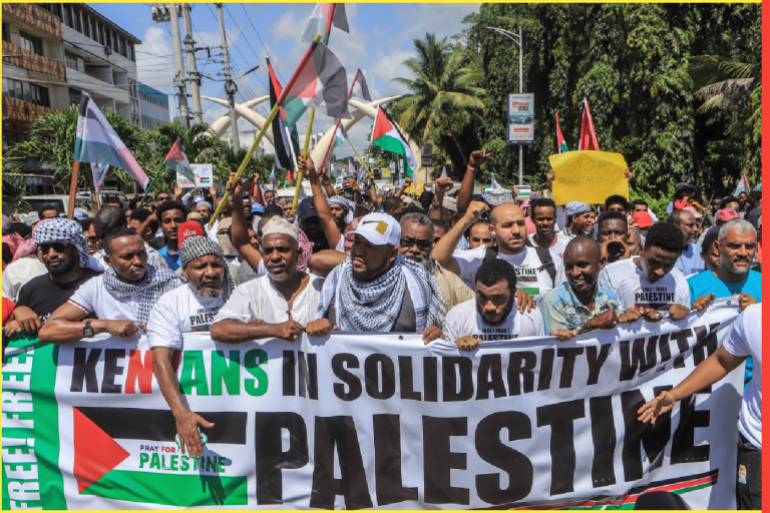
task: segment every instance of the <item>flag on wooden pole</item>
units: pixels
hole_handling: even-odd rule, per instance
[[[588,103],[587,98],[584,98],[584,107],[581,124],[581,130],[578,150],[591,150],[600,151]]]
[[[320,34],[323,35],[322,44],[328,44],[328,40],[332,25],[349,34],[349,28],[346,15],[345,4],[325,3],[319,3],[315,7],[307,23],[301,39],[302,42],[313,42],[316,35]]]

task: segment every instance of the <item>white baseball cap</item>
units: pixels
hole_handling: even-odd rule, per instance
[[[359,223],[357,229],[347,235],[359,235],[367,240],[370,244],[378,246],[387,245],[396,246],[400,245],[401,229],[397,220],[391,216],[383,213],[372,213],[363,217]]]

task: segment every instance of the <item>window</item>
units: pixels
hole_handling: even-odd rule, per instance
[[[91,38],[90,27],[90,23],[88,15],[84,13],[82,13],[83,30],[83,34],[87,37]]]
[[[50,107],[50,103],[49,94],[48,88],[44,87],[34,84],[29,84],[30,88],[30,102],[39,105]]]
[[[73,88],[68,88],[69,99],[70,105],[75,107],[79,107],[81,96],[81,91]]]
[[[63,21],[68,27],[73,28],[73,14],[71,5],[63,4],[62,7]]]
[[[134,45],[133,43],[129,43],[128,46],[128,56],[127,56],[130,60],[135,61],[135,54]]]
[[[65,56],[66,66],[69,68],[77,70],[79,69],[78,64],[77,56],[69,52],[65,52]]]
[[[25,135],[23,132],[4,130],[2,132],[3,148],[14,146],[16,144],[21,143],[25,141]]]
[[[73,28],[77,31],[82,33],[81,14],[79,9],[77,8],[73,8],[73,16],[74,24]]]
[[[4,78],[2,96],[50,107],[49,93],[47,88],[26,82],[21,81],[8,78]]]
[[[118,37],[117,33],[113,32],[112,33],[112,46],[115,51],[118,51],[119,46],[118,45]]]
[[[104,26],[100,23],[99,22],[97,31],[98,35],[98,40],[100,44],[104,44]]]
[[[9,24],[5,23],[2,23],[2,40],[6,42],[11,42],[10,35],[10,28]]]
[[[119,52],[122,56],[127,57],[127,52],[126,41],[124,37],[120,37],[119,42],[120,46],[119,48]]]
[[[39,55],[43,55],[42,43],[41,39],[30,35],[24,32],[20,32],[20,45],[23,49],[28,51]]]

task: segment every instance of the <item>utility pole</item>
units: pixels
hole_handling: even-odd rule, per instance
[[[187,54],[188,73],[192,96],[194,123],[203,123],[202,114],[202,109],[200,95],[200,76],[197,69],[195,54],[195,43],[192,36],[192,28],[190,14],[191,8],[189,4],[180,4],[182,11],[185,34],[185,43]]]
[[[185,82],[185,73],[182,55],[180,32],[179,30],[177,4],[167,4],[170,16],[171,27],[174,51],[175,58],[176,74],[174,81],[175,86],[178,90],[178,101],[180,114],[185,128],[189,127],[189,111],[187,101],[187,94]]]
[[[232,136],[231,141],[233,150],[237,151],[240,147],[237,119],[234,97],[237,92],[237,86],[231,77],[230,61],[223,15],[222,3],[216,4],[218,16],[224,65],[225,83],[225,90],[228,96],[228,101],[231,123],[231,130]]]

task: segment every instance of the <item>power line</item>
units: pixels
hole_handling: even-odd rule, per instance
[[[242,8],[247,17],[247,18],[264,49],[268,59],[271,59],[268,50],[255,26],[243,4],[241,3]],[[273,66],[275,70],[278,74],[282,82],[284,82],[284,78],[282,76],[279,69],[275,66]]]

